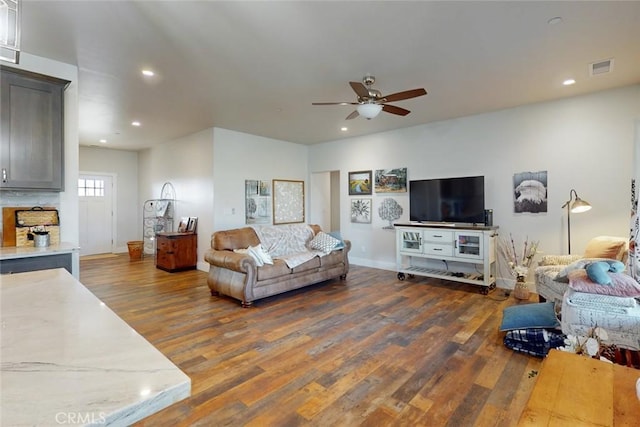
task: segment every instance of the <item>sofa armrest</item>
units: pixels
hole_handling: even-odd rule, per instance
[[[248,273],[250,271],[256,271],[257,266],[254,258],[249,255],[237,253],[227,250],[217,250],[211,249],[206,251],[204,258],[210,265],[221,268],[225,268],[231,270],[244,273]]]
[[[540,258],[539,266],[563,265],[568,265],[583,258],[583,255],[545,255]]]
[[[343,244],[344,244],[343,250],[347,253],[351,250],[352,245],[350,240],[343,240]]]

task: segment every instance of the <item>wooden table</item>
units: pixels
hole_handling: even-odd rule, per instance
[[[636,382],[640,376],[640,370],[604,362],[590,358],[552,349],[544,362],[529,400],[519,420],[519,426],[567,426],[571,425],[590,426],[637,426],[640,422],[640,401],[636,396]]]

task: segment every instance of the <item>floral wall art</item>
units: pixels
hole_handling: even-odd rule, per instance
[[[351,223],[371,223],[372,205],[372,198],[355,198],[351,200]]]
[[[513,182],[514,208],[515,213],[547,213],[547,171],[541,171],[539,172],[523,172],[514,174]]]

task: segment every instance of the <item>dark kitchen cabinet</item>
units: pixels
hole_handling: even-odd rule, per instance
[[[0,190],[39,190],[64,191],[64,90],[70,82],[65,80],[2,66],[0,67],[1,79],[0,96],[1,100],[0,121]]]

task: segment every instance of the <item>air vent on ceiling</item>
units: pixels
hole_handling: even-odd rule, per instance
[[[589,68],[590,76],[594,76],[609,73],[613,71],[613,65],[614,61],[612,57],[611,59],[604,60],[589,64]]]

